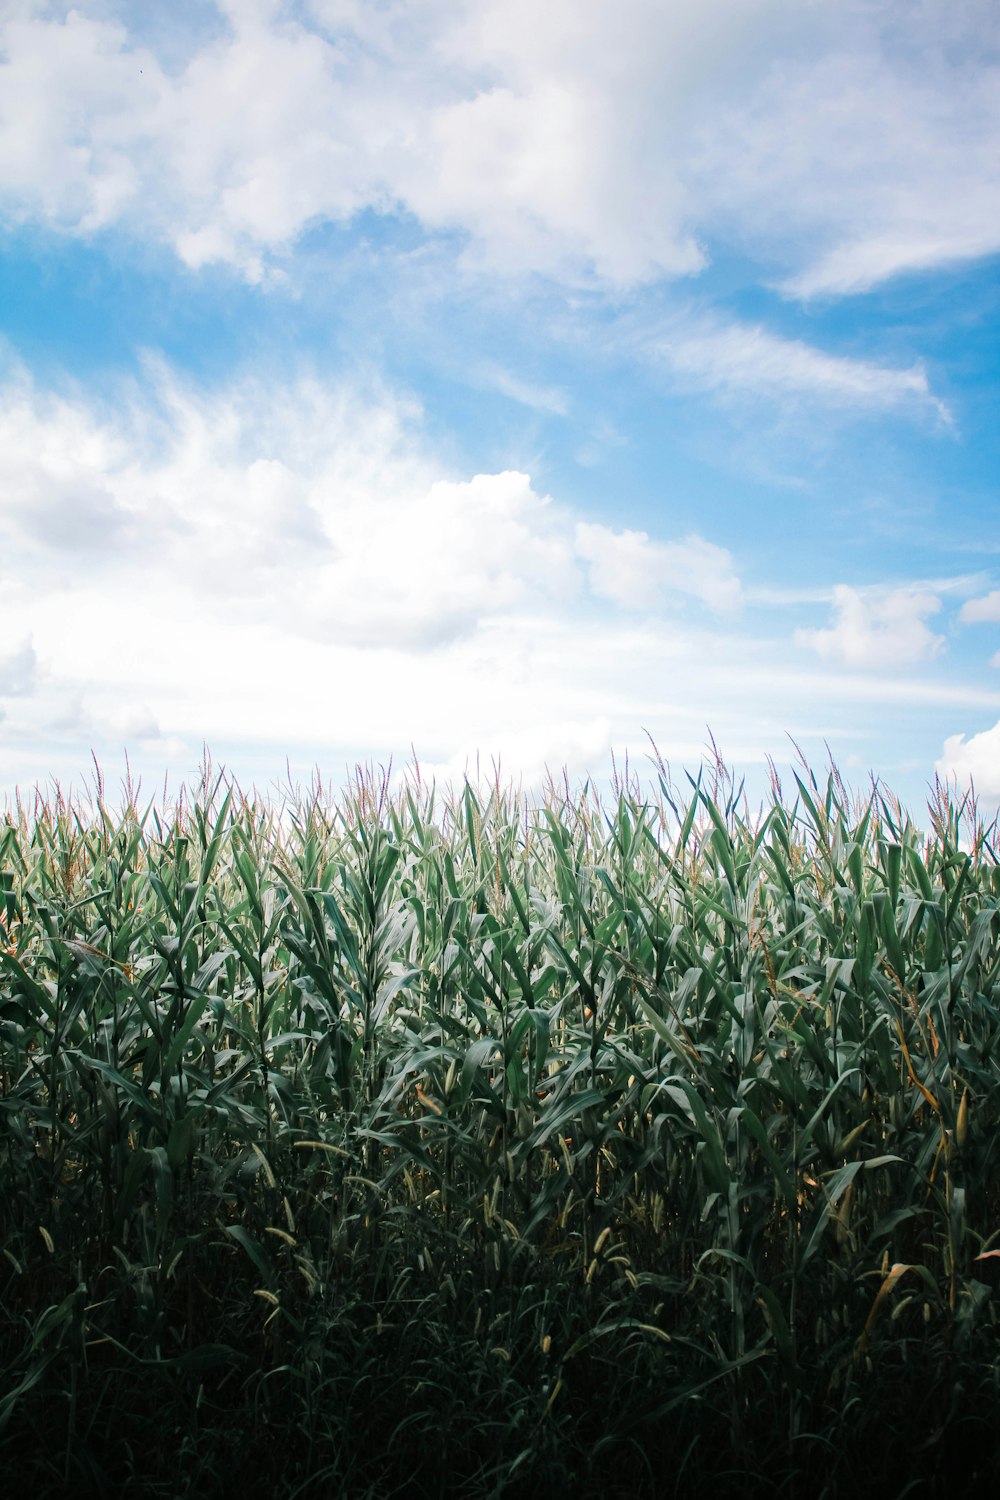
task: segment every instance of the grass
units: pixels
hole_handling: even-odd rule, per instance
[[[37,797],[0,823],[0,1464],[34,1496],[73,1494],[371,1496],[944,1495],[960,1466],[969,1494],[994,1494],[1000,1481],[996,1288],[1000,1275],[1000,877],[993,828],[938,787],[922,833],[881,788],[861,800],[805,771],[754,815],[721,767],[678,794],[661,766],[651,785],[620,784],[610,796],[555,787],[531,805],[503,786],[450,793],[364,774],[335,802],[317,787],[278,804],[211,777],[170,807]]]

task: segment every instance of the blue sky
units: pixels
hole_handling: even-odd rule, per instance
[[[874,772],[919,811],[935,774],[975,783],[985,802],[1000,803],[1000,32],[993,0],[549,0],[226,0],[86,0],[75,5],[8,0],[0,16],[0,788],[85,780],[93,751],[112,779],[124,758],[153,785],[192,776],[205,746],[248,783],[410,757],[443,779],[492,762],[532,785],[550,768],[605,775],[612,753],[641,767],[651,735],[676,774],[699,764],[709,738],[755,788],[800,750],[820,770],[829,752],[858,787]]]

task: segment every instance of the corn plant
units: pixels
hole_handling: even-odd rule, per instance
[[[629,773],[606,795],[554,785],[534,804],[502,785],[448,791],[361,771],[338,800],[314,788],[268,802],[212,774],[171,806],[54,796],[9,809],[0,831],[0,1088],[3,1256],[0,1280],[0,1454],[35,1494],[106,1493],[130,1482],[181,1493],[139,1440],[146,1423],[169,1411],[190,1494],[223,1494],[237,1475],[247,1492],[395,1494],[674,1493],[790,1488],[834,1494],[920,1479],[943,1490],[953,1449],[973,1463],[983,1488],[996,1481],[997,1318],[1000,887],[995,826],[938,786],[923,831],[881,787],[853,797],[833,771],[823,785],[806,769],[755,812],[720,764],[676,789],[661,764],[646,788]],[[298,1437],[278,1458],[264,1438],[277,1424]],[[441,1430],[462,1433],[442,1465]]]

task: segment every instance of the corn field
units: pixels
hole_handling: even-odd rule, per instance
[[[0,1469],[31,1495],[394,1496],[945,1495],[960,1470],[970,1495],[1000,1487],[997,1287],[1000,1282],[1000,876],[993,828],[938,787],[923,832],[879,786],[863,798],[805,771],[755,812],[722,769],[675,788],[663,769],[608,792],[554,786],[532,803],[506,787],[450,792],[361,772],[336,800],[321,789],[262,800],[213,775],[169,805],[52,795],[15,804],[0,823]]]

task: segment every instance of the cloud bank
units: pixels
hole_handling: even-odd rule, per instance
[[[792,734],[808,743],[851,733],[830,704],[882,702],[993,706],[998,696],[951,681],[936,685],[908,671],[944,648],[927,623],[942,601],[927,587],[833,591],[834,622],[796,638],[824,661],[808,674],[795,667],[788,611],[814,608],[809,599],[775,604],[783,631],[764,638],[736,556],[717,539],[670,526],[670,491],[661,496],[661,527],[644,531],[593,520],[519,470],[462,474],[443,464],[428,442],[421,409],[412,398],[375,380],[232,380],[209,389],[193,384],[164,362],[152,362],[108,404],[72,388],[46,390],[15,366],[0,384],[0,638],[11,643],[0,660],[0,781],[31,780],[48,766],[78,767],[86,752],[143,751],[152,762],[197,765],[203,742],[256,764],[296,755],[307,760],[417,745],[430,769],[458,775],[482,753],[537,780],[546,766],[583,771],[614,747],[644,754],[647,727],[668,756],[689,764],[702,758],[709,724],[728,754],[760,763]]]
[[[297,238],[316,223],[349,221],[362,210],[411,216],[431,235],[458,235],[470,269],[591,278],[616,287],[700,272],[718,235],[736,236],[771,267],[789,296],[860,293],[895,275],[994,253],[1000,248],[1000,59],[989,5],[932,0],[918,8],[877,0],[802,5],[799,0],[592,0],[551,0],[542,12],[527,0],[396,0],[377,6],[340,0],[171,7],[171,29],[125,3],[53,4],[20,0],[0,20],[0,202],[7,217],[85,236],[116,226],[168,246],[189,267],[225,262],[254,280],[276,274]]]

